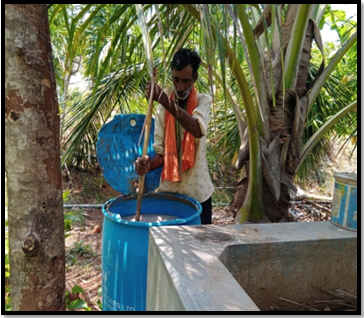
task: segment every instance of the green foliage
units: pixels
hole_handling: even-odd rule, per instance
[[[9,278],[10,276],[10,271],[9,254],[9,247],[8,232],[6,227],[5,238],[6,236],[5,243],[5,278]]]
[[[82,98],[82,92],[80,92],[79,87],[77,87],[73,89],[67,94],[67,100],[66,111],[68,111],[71,107],[73,105],[79,102]]]
[[[287,4],[280,11],[280,5],[229,5],[221,4],[205,5],[197,4],[155,5],[145,4],[141,6],[146,18],[143,29],[136,23],[138,16],[134,5],[126,4],[108,5],[104,4],[72,5],[50,5],[51,22],[60,26],[59,30],[51,26],[54,48],[60,48],[60,43],[66,43],[66,47],[61,48],[57,63],[63,66],[63,75],[70,73],[81,56],[84,74],[90,81],[90,91],[68,108],[65,124],[67,135],[63,148],[62,162],[90,169],[96,164],[95,145],[99,129],[116,113],[145,113],[147,104],[143,95],[149,67],[147,52],[151,55],[151,50],[144,50],[143,38],[149,32],[153,54],[154,66],[160,66],[157,82],[169,84],[167,65],[176,49],[183,46],[195,49],[200,53],[206,68],[200,68],[198,91],[214,91],[211,127],[211,144],[215,147],[216,161],[231,165],[237,155],[243,126],[247,124],[250,142],[249,146],[250,166],[249,193],[253,197],[259,193],[262,178],[259,136],[268,139],[270,125],[268,100],[272,99],[275,108],[281,98],[270,90],[273,86],[285,95],[287,88],[294,88],[296,81],[297,65],[307,67],[309,59],[299,55],[309,17],[309,5],[290,5],[293,10],[287,10]],[[342,50],[329,42],[323,53],[315,48],[304,48],[312,54],[308,84],[312,83],[324,54],[328,66],[315,83],[319,83],[303,94],[309,98],[309,112],[306,123],[293,131],[291,143],[296,145],[295,154],[290,151],[288,155],[297,158],[300,163],[300,141],[304,127],[303,144],[312,137],[319,128],[329,122],[336,112],[356,99],[357,65],[356,23],[346,18],[343,12],[331,10],[330,5],[311,4],[320,28],[326,22],[339,34]],[[331,128],[331,133],[342,135],[355,141],[357,116],[352,112]],[[270,7],[276,15],[271,28],[266,20],[260,38],[254,37],[253,28],[261,23],[258,21],[261,11]],[[327,150],[330,133],[326,132],[309,155],[306,164],[319,159],[321,154]],[[285,49],[280,44],[283,28],[291,26],[295,29]],[[337,79],[348,89],[341,90]],[[292,15],[296,8],[300,13],[298,17]],[[92,198],[103,200],[97,192]],[[261,199],[255,197],[254,201],[260,204]],[[286,134],[291,134],[289,125]],[[304,167],[299,173],[304,176]],[[246,120],[235,120],[242,116]],[[283,88],[279,87],[279,82],[283,83]],[[288,110],[294,113],[297,108]],[[291,87],[287,87],[289,78]]]
[[[6,219],[5,232],[5,280],[5,310],[7,311],[11,311],[11,307],[10,288],[10,282],[9,284],[10,276],[10,272],[9,253],[9,243],[8,236],[7,221]]]
[[[207,144],[207,150],[206,154],[208,165],[209,172],[212,178],[213,183],[215,187],[215,190],[212,195],[212,203],[223,203],[225,204],[230,203],[233,198],[235,190],[231,187],[232,183],[238,180],[240,172],[235,170],[230,163],[218,162],[215,151],[216,148],[212,148],[211,144]]]
[[[325,83],[311,110],[308,114],[302,140],[304,144],[331,118],[352,101],[356,99],[356,89],[352,90],[342,79],[342,75],[335,71]],[[297,182],[303,183],[312,170],[316,170],[327,153],[332,146],[331,140],[333,135],[342,136],[351,136],[356,135],[357,127],[357,116],[356,112],[351,112],[332,127],[319,141],[313,148],[297,173]],[[318,66],[314,64],[317,59],[316,53],[314,50],[313,61],[309,69],[309,81],[316,77]]]
[[[63,202],[67,202],[69,200],[69,196],[71,191],[69,190],[67,190],[62,193],[63,201]]]
[[[72,226],[73,222],[80,221],[80,217],[76,216],[74,212],[70,211],[71,212],[64,213],[64,222],[65,238],[71,235],[72,234],[68,233],[71,229],[71,224]],[[67,190],[63,192],[63,202],[67,202],[69,199],[70,190]]]
[[[89,244],[84,245],[84,241],[82,240],[78,242],[74,242],[73,246],[70,249],[66,254],[66,261],[67,265],[71,266],[75,265],[80,262],[79,261],[79,257],[82,255],[84,258],[85,262],[87,262],[92,258],[100,255],[91,248],[93,247]]]
[[[98,292],[98,296],[102,297],[102,287],[99,287]],[[102,309],[102,304],[99,298],[97,302],[97,303],[100,309],[101,311]]]
[[[66,291],[66,306],[68,310],[73,311],[76,309],[82,309],[86,311],[92,311],[92,310],[89,306],[88,302],[82,299],[76,299],[72,301],[69,301],[69,293],[70,292]],[[84,290],[81,286],[75,285],[72,289],[72,294],[76,294],[80,293],[84,295],[87,290],[88,289]],[[102,304],[100,300],[101,299],[98,299],[97,304],[99,307],[101,311],[102,309]],[[102,290],[101,286],[98,290],[98,294],[101,298],[102,294]]]
[[[12,309],[11,305],[10,290],[10,285],[5,287],[5,311],[11,311]]]
[[[10,271],[9,250],[8,226],[7,211],[8,206],[7,195],[7,182],[5,178],[5,211],[6,209],[5,216],[5,310],[7,311],[11,311],[11,307],[10,288]]]
[[[353,16],[349,17],[346,17],[346,15],[345,11],[339,10],[333,10],[331,9],[331,5],[329,4],[326,9],[324,16],[325,21],[329,25],[331,30],[335,30],[337,33],[339,37],[339,39],[341,43],[345,42],[349,38],[350,34],[357,26],[357,22],[353,20]]]
[[[87,302],[85,300],[79,299],[77,299],[70,302],[67,307],[72,311],[72,310],[77,309],[84,309],[86,311],[92,311],[90,307],[89,309]]]
[[[211,143],[211,154],[214,158],[214,160],[226,165],[231,165],[236,158],[241,142],[238,128],[236,118],[233,112],[230,110],[225,111],[220,109],[215,112],[215,118],[211,122],[209,126],[213,128],[214,133],[212,133],[213,139]]]
[[[62,148],[64,152],[62,156],[62,163],[66,162],[70,165],[86,169],[94,168],[96,161],[96,144],[99,130],[104,124],[116,114],[123,113],[141,113],[143,108],[147,104],[140,96],[146,82],[142,75],[146,74],[142,64],[138,63],[133,67],[129,67],[107,75],[100,81],[97,91],[94,96],[91,92],[82,96],[80,100],[69,107],[66,117],[64,127],[64,131],[69,133]],[[96,86],[92,86],[93,91]],[[138,99],[140,103],[135,103]]]
[[[69,296],[69,292],[67,290],[66,295],[66,307],[71,311],[75,310],[76,309],[82,309],[86,311],[92,311],[90,307],[88,307],[88,303],[85,300],[81,299],[76,299],[70,302],[68,296]],[[80,286],[76,285],[72,288],[72,293],[75,294],[80,293],[84,294],[86,290],[83,290]]]
[[[71,225],[76,221],[80,221],[80,218],[73,213],[75,212],[68,212],[64,214],[64,228],[66,232],[65,234],[65,238],[71,235],[70,233],[66,233],[71,230]]]

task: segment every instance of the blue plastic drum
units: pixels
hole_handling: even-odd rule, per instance
[[[146,298],[149,230],[150,226],[181,225],[201,225],[200,216],[202,209],[200,204],[192,198],[175,194],[152,194],[159,184],[162,167],[148,173],[145,177],[145,192],[150,192],[143,197],[141,208],[141,222],[135,222],[131,220],[135,214],[137,201],[135,184],[140,180],[134,168],[134,163],[138,156],[141,156],[144,140],[142,130],[146,115],[132,114],[116,115],[116,116],[101,128],[96,146],[98,160],[103,174],[108,183],[124,196],[110,200],[104,204],[103,210],[104,218],[102,244],[102,302],[104,311],[144,311],[146,307]],[[153,148],[154,120],[152,120],[148,149],[148,156],[153,157],[155,153]]]
[[[148,256],[149,228],[153,226],[180,225],[201,225],[200,216],[202,209],[200,203],[191,198],[182,195],[163,193],[145,194],[142,203],[141,214],[142,218],[140,222],[130,221],[135,214],[137,201],[136,196],[122,197],[106,202],[103,208],[104,219],[102,243],[102,297],[103,311],[145,311],[146,307],[147,278]],[[151,218],[157,220],[153,222],[144,222],[143,219]]]
[[[136,194],[136,190],[135,183],[139,181],[139,177],[134,168],[134,163],[137,158],[142,156],[144,137],[142,130],[145,119],[145,115],[137,114],[126,114],[124,115],[116,115],[113,120],[102,126],[98,135],[98,140],[96,144],[97,159],[102,171],[104,177],[112,188],[124,195],[129,195]],[[158,187],[162,169],[161,167],[148,173],[145,178],[145,193],[153,191]],[[151,158],[156,154],[152,146],[154,141],[154,119],[152,119],[148,149],[147,153]]]

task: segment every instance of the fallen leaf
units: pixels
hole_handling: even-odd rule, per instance
[[[101,231],[101,227],[98,225],[97,224],[94,228],[93,233],[100,233]]]

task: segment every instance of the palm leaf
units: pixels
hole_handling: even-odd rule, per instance
[[[319,78],[314,85],[309,95],[309,105],[308,112],[309,112],[320,90],[329,76],[334,70],[337,65],[348,50],[356,43],[357,39],[357,32],[356,31],[350,38],[337,52]]]
[[[265,82],[262,63],[261,65],[260,55],[248,17],[242,5],[239,5],[239,20],[242,26],[249,54],[249,57],[251,64],[253,75],[253,83],[256,90],[256,94],[258,101],[258,105],[260,112],[260,117],[257,112],[258,123],[261,128],[260,134],[264,139],[269,140],[269,133],[268,110],[269,107],[267,99]]]
[[[117,72],[106,75],[99,85],[99,89],[95,95],[92,94],[92,91],[85,95],[81,101],[71,106],[67,113],[67,117],[64,129],[69,132],[63,147],[65,151],[62,157],[62,164],[65,162],[71,163],[73,155],[82,144],[89,141],[93,144],[96,143],[96,138],[92,132],[97,129],[98,122],[94,123],[92,120],[93,116],[102,118],[102,125],[110,118],[112,112],[119,106],[121,112],[128,113],[128,110],[125,105],[129,104],[129,99],[133,99],[137,96],[143,93],[142,87],[145,86],[145,80],[141,85],[135,85],[136,81],[140,83],[140,78],[145,77],[144,67],[144,63],[137,63],[135,73],[133,65],[125,69],[121,69]],[[129,112],[135,112],[137,109],[130,109]],[[141,99],[139,107],[144,104]],[[83,137],[88,134],[88,138]]]
[[[224,46],[225,58],[227,58],[230,67],[237,81],[243,98],[246,111],[246,115],[248,126],[250,142],[249,144],[250,150],[250,168],[251,174],[249,180],[248,194],[241,210],[241,216],[242,214],[241,223],[250,216],[254,219],[260,219],[265,216],[261,206],[261,191],[262,173],[260,149],[259,132],[254,127],[257,122],[254,106],[247,82],[244,74],[228,42],[221,35],[221,34],[215,31],[213,34],[214,41],[218,37]],[[188,11],[194,16],[196,20],[200,22],[200,13],[191,5],[187,4],[186,6]]]
[[[312,4],[300,4],[299,7],[291,34],[295,36],[291,36],[288,44],[285,62],[285,72],[284,76],[285,80],[285,89],[294,89],[296,82],[298,70],[299,63],[305,37],[304,35],[306,32],[308,21],[307,17],[308,17],[311,5]]]
[[[308,154],[315,144],[320,140],[321,136],[325,134],[332,126],[347,114],[351,111],[356,108],[357,104],[357,101],[354,102],[347,106],[322,125],[318,131],[307,141],[303,148],[300,156],[300,160],[295,171],[296,174],[298,170]]]

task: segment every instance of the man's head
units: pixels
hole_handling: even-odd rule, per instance
[[[183,100],[187,98],[192,90],[193,84],[196,80],[198,76],[198,70],[201,60],[197,53],[189,49],[182,48],[178,51],[174,55],[171,63],[173,84],[175,88],[175,94],[177,98]]]

